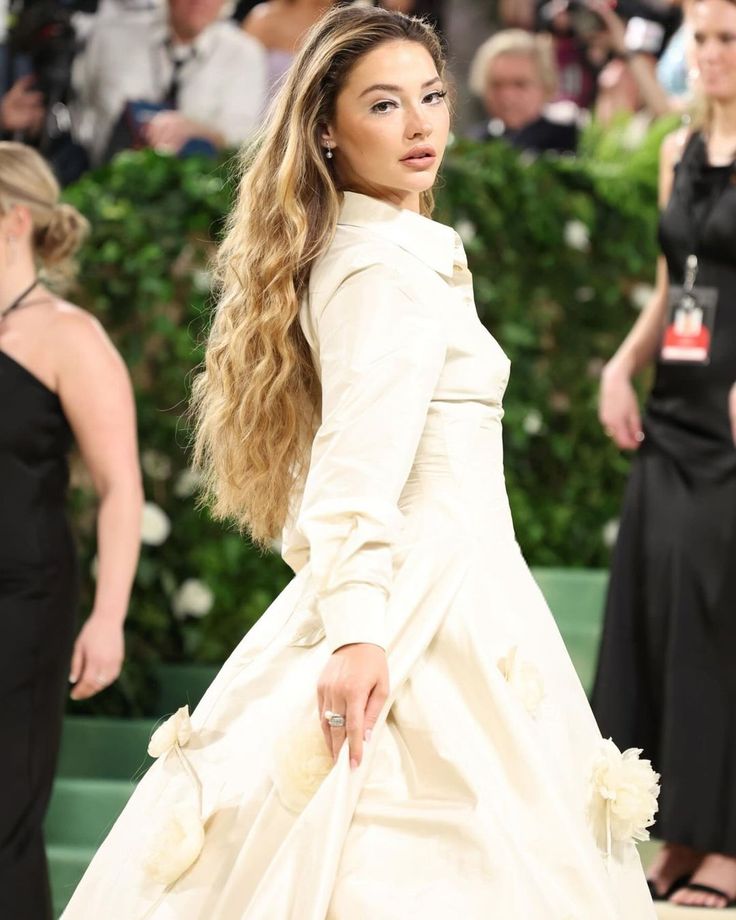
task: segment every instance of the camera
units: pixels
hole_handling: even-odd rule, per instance
[[[78,13],[92,14],[97,12],[98,0],[11,0],[8,24],[7,86],[12,85],[18,73],[30,69],[34,77],[34,85],[44,96],[45,116],[40,135],[16,138],[37,147],[50,163],[62,185],[72,182],[88,168],[88,160],[85,150],[72,138],[72,127],[68,104],[71,93],[73,61],[79,49],[79,43],[74,24],[74,16]]]
[[[569,24],[570,31],[584,42],[593,35],[606,30],[606,25],[600,16],[583,0],[549,0],[540,6],[538,11],[539,25],[542,29],[553,32],[557,31],[555,20],[563,15]]]
[[[48,108],[52,109],[57,103],[65,103],[68,99],[71,81],[72,63],[78,49],[78,42],[72,18],[76,12],[95,13],[99,0],[27,0],[10,5],[9,49],[12,56],[24,55],[29,60],[38,88],[43,94]]]

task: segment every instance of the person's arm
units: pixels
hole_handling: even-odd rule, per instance
[[[317,689],[320,715],[326,708],[346,716],[351,760],[360,763],[365,730],[372,728],[388,691],[385,653],[387,601],[392,588],[394,545],[401,532],[402,518],[397,503],[412,466],[429,407],[445,359],[446,333],[437,297],[414,295],[399,271],[386,265],[373,265],[348,276],[315,319],[322,390],[322,418],[312,446],[311,459],[296,527],[306,538],[318,613],[323,621],[330,657]],[[346,737],[345,730],[330,729],[322,722],[326,738],[335,757]]]
[[[660,343],[668,299],[668,273],[664,257],[660,256],[657,265],[656,287],[649,301],[626,338],[604,369],[602,377],[599,406],[599,420],[622,449],[636,449],[642,439],[640,414],[636,395],[631,382],[632,378],[653,361]],[[666,137],[662,145],[660,157],[659,192],[660,207],[665,208],[671,193],[674,165],[682,145],[682,132],[678,130]]]
[[[612,52],[625,60],[635,81],[645,108],[653,115],[657,117],[677,111],[678,107],[677,103],[669,97],[659,82],[656,72],[656,63],[650,54],[633,53],[628,50],[625,39],[626,31],[625,23],[605,0],[586,0],[587,5],[600,16],[605,25]]]
[[[160,152],[178,154],[183,147],[192,139],[201,139],[207,141],[219,150],[226,146],[226,138],[223,133],[210,125],[188,118],[181,112],[172,109],[156,113],[142,131],[146,141],[151,147]]]
[[[93,608],[76,641],[69,680],[75,684],[71,695],[75,700],[89,697],[114,681],[120,672],[124,655],[123,627],[139,553],[141,512],[143,497],[138,457],[135,408],[130,380],[124,363],[98,322],[80,310],[64,308],[57,321],[57,339],[60,356],[58,368],[58,391],[65,414],[68,419],[100,500],[97,519],[98,559],[97,582]]]

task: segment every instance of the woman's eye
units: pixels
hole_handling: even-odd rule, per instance
[[[424,101],[427,102],[428,101],[432,104],[438,104],[447,94],[446,89],[441,91],[434,91],[426,96]]]
[[[374,104],[371,108],[371,112],[372,111],[379,114],[386,113],[390,110],[391,107],[395,107],[397,105],[392,101],[388,100],[384,100]]]

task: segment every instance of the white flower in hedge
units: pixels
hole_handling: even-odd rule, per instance
[[[648,827],[654,822],[659,792],[659,776],[653,769],[649,760],[640,759],[641,750],[632,748],[622,753],[611,739],[603,740],[593,765],[588,815],[599,848],[609,856],[614,842],[644,841],[649,839]]]
[[[465,245],[469,245],[475,238],[477,234],[477,230],[475,224],[467,218],[461,218],[454,227],[456,231]]]
[[[644,310],[654,293],[654,289],[651,285],[643,283],[638,283],[631,288],[630,295],[630,299],[635,308],[640,311]]]
[[[192,729],[188,705],[182,707],[154,731],[148,744],[148,754],[152,757],[157,758],[167,753],[177,745],[184,748],[192,736]]]
[[[590,247],[590,236],[588,228],[581,220],[571,220],[566,223],[564,227],[564,240],[566,245],[579,251],[588,251]]]
[[[574,295],[576,300],[581,303],[586,303],[592,301],[595,295],[595,290],[589,286],[582,286],[577,288]]]
[[[172,607],[177,618],[183,618],[188,616],[197,618],[205,616],[209,613],[213,605],[214,599],[213,593],[209,586],[200,580],[193,578],[184,580],[175,593],[172,600]]]
[[[192,282],[195,289],[199,292],[205,293],[211,290],[212,286],[212,273],[206,269],[196,269],[192,275]]]
[[[284,807],[296,813],[302,812],[334,765],[333,761],[320,727],[314,719],[292,731],[284,734],[275,746],[274,755],[273,779],[277,794]]]
[[[197,860],[203,848],[205,833],[199,807],[194,801],[188,799],[171,806],[153,828],[143,855],[143,865],[146,873],[153,881],[166,885],[173,883]]]
[[[187,498],[195,494],[202,482],[202,475],[196,470],[191,468],[181,472],[175,482],[173,490],[175,495],[179,498]]]
[[[154,449],[145,449],[141,455],[141,466],[144,472],[152,479],[159,481],[167,480],[170,476],[172,471],[172,464],[170,459],[164,454]]]
[[[169,517],[159,506],[152,502],[147,502],[144,504],[141,525],[141,538],[143,543],[147,545],[157,546],[163,544],[168,537],[171,531],[171,523]]]
[[[543,426],[543,418],[538,410],[532,409],[524,417],[522,424],[523,429],[528,435],[533,436],[539,434]]]
[[[602,532],[602,537],[604,545],[608,548],[612,548],[615,544],[617,540],[620,524],[619,519],[610,519],[604,526]]]

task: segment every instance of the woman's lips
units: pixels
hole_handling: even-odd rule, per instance
[[[409,156],[401,159],[400,162],[409,167],[415,169],[425,169],[433,166],[436,160],[436,155],[427,153],[428,154],[418,154],[415,156]]]

